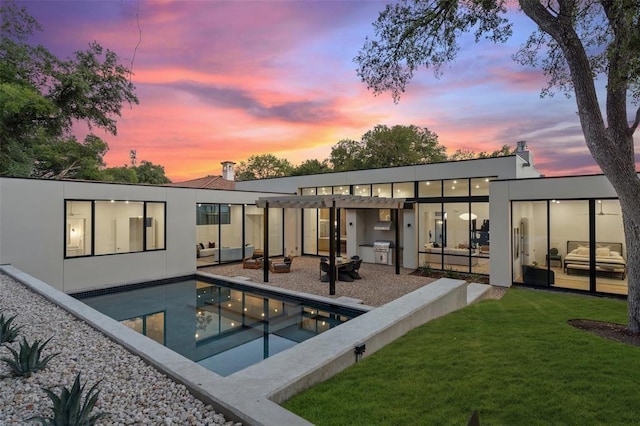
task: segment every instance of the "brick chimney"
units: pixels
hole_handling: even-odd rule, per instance
[[[226,180],[233,181],[235,180],[235,176],[234,169],[235,162],[227,161],[221,163],[223,167],[222,170],[222,178]]]

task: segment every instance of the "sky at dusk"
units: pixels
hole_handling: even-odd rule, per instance
[[[117,137],[97,132],[110,145],[105,160],[109,167],[129,164],[129,150],[136,149],[138,161],[145,160],[164,166],[167,176],[174,182],[221,173],[221,161],[245,161],[252,155],[271,153],[296,165],[308,159],[328,159],[332,146],[342,139],[358,139],[376,125],[415,125],[433,130],[450,155],[458,148],[489,152],[526,139],[537,168],[548,176],[599,173],[585,145],[574,99],[560,94],[550,98],[539,98],[546,80],[540,71],[523,67],[510,58],[534,28],[524,15],[513,10],[514,34],[508,44],[474,43],[471,37],[466,38],[457,60],[443,70],[445,74],[437,79],[430,70],[418,71],[397,105],[388,93],[374,96],[356,74],[355,57],[373,31],[372,24],[388,2],[384,1],[212,1],[125,0],[95,1],[28,1],[16,1],[44,26],[34,40],[65,59],[94,40],[118,54],[122,63],[133,70],[132,78],[140,104],[124,107],[118,122]]]

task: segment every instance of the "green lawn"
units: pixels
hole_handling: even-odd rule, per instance
[[[640,424],[637,409],[640,405],[640,348],[607,340],[569,326],[566,321],[573,318],[585,318],[627,324],[626,301],[515,288],[509,290],[501,300],[487,300],[441,318],[416,329],[333,378],[308,390],[286,402],[285,407],[317,425],[437,425],[446,424],[465,425],[474,408],[479,411],[481,425],[561,425]]]

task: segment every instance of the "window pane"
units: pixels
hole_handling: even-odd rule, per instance
[[[333,189],[333,194],[348,195],[350,194],[350,188],[348,185],[345,185],[341,186],[334,186]]]
[[[371,195],[371,185],[355,185],[354,188],[354,194],[352,195],[365,196],[370,197]]]
[[[315,195],[315,188],[302,188],[301,193],[301,195]]]
[[[403,183],[393,183],[393,198],[414,198],[415,194],[414,193],[414,182],[407,182]]]
[[[596,234],[596,291],[601,292],[626,295],[628,290],[626,269],[627,270],[626,262],[627,256],[620,204],[618,200],[596,200],[595,208]]]
[[[442,269],[442,250],[439,250],[440,244],[434,244],[436,241],[436,229],[442,229],[441,203],[425,204],[423,203],[418,205],[418,220],[419,234],[418,238],[419,250],[425,253],[420,255],[419,266],[429,266],[434,269]]]
[[[71,257],[91,255],[91,213],[92,201],[66,201],[66,210],[65,255]]]
[[[197,208],[196,245],[197,263],[200,266],[219,262],[220,257],[219,252],[221,244],[219,232],[220,228],[219,222],[220,216],[220,204],[198,203]]]
[[[332,194],[332,187],[319,187],[317,190],[317,195],[328,195]]]
[[[444,181],[444,195],[448,197],[453,196],[469,196],[469,179],[455,179],[453,180],[448,180]]]
[[[283,239],[283,209],[277,208],[271,208],[269,211],[269,256],[281,256],[284,254]]]
[[[391,198],[392,196],[392,187],[390,183],[388,184],[376,184],[372,185],[372,195],[375,197],[382,197]]]
[[[146,214],[147,214],[145,223],[146,233],[146,250],[165,249],[165,203],[158,203],[148,202],[146,206]]]
[[[303,209],[304,233],[304,245],[303,250],[305,254],[318,254],[318,246],[317,244],[318,240],[317,223],[318,209]]]
[[[96,201],[95,206],[95,254],[101,254],[124,253],[142,251],[143,232],[144,228],[143,217],[144,202],[116,201]]]
[[[548,241],[547,240],[547,201],[530,202],[513,202],[512,207],[513,214],[511,236],[513,271],[513,281],[535,286],[547,286],[549,281],[552,285],[555,280],[555,274],[553,270],[548,272],[545,264]],[[553,226],[551,230],[553,236]]]
[[[484,195],[489,195],[489,183],[492,178],[475,178],[471,180],[471,195],[475,196]]]
[[[256,207],[255,205],[249,205],[245,207],[245,243],[250,244],[254,246],[254,253],[263,253],[264,248],[263,244],[264,230],[264,209]]]
[[[419,182],[418,189],[419,193],[419,197],[442,197],[442,181],[438,180],[428,181]]]
[[[490,271],[490,264],[489,260],[490,254],[490,236],[489,203],[473,203],[471,207],[471,226],[472,224],[471,234],[472,256],[477,257],[477,262],[472,262],[472,273],[483,274],[489,275]]]

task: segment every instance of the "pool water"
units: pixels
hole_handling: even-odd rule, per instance
[[[363,313],[354,309],[346,309],[305,300],[289,298],[272,292],[265,293],[246,286],[220,281],[207,282],[199,279],[190,279],[179,282],[79,298],[84,303],[113,318],[222,376],[226,376],[263,360]]]

